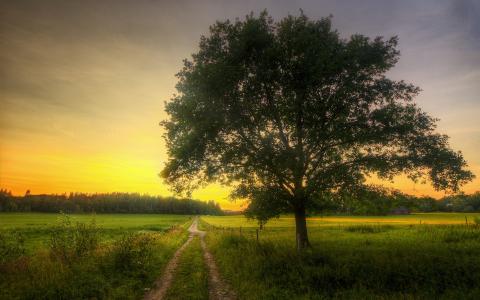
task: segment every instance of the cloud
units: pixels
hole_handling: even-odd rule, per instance
[[[0,181],[5,182],[5,178],[16,178],[15,186],[23,192],[22,179],[26,185],[34,180],[41,187],[42,171],[52,180],[44,185],[54,189],[54,178],[65,180],[65,175],[53,171],[64,170],[57,161],[53,166],[35,154],[59,151],[77,167],[85,161],[92,162],[86,174],[95,176],[95,165],[88,157],[102,152],[118,159],[118,166],[122,166],[125,160],[131,161],[124,174],[115,180],[115,187],[127,186],[134,191],[136,183],[140,192],[165,192],[166,188],[156,176],[166,156],[158,122],[164,118],[163,103],[174,93],[175,73],[180,69],[182,60],[196,51],[200,35],[208,33],[208,27],[217,20],[241,18],[252,11],[258,12],[266,8],[277,20],[289,14],[298,15],[300,7],[312,19],[333,15],[333,24],[345,38],[356,32],[373,37],[399,35],[401,58],[397,66],[389,75],[396,79],[404,79],[420,86],[423,90],[417,101],[421,107],[434,116],[442,118],[438,128],[450,135],[455,149],[465,149],[466,160],[478,163],[480,159],[477,149],[480,132],[471,128],[479,128],[480,95],[480,2],[473,0],[426,0],[386,1],[382,0],[346,1],[327,0],[199,1],[108,0],[104,1],[25,0],[0,2],[0,165]],[[100,180],[91,189],[101,189],[109,182],[108,178]],[[141,184],[133,176],[152,181]],[[35,175],[27,169],[33,164],[37,169]],[[86,190],[87,184],[78,182],[79,189]],[[110,173],[98,169],[98,177]],[[220,199],[227,192],[218,189]],[[133,168],[137,161],[141,169]]]

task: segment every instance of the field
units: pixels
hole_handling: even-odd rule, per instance
[[[381,224],[404,225],[429,224],[465,224],[466,221],[473,224],[476,217],[480,217],[480,213],[416,213],[418,214],[402,215],[378,216],[322,216],[318,215],[309,217],[307,221],[309,227],[355,224]],[[201,218],[211,225],[222,227],[258,227],[257,222],[246,218],[241,214],[236,216],[221,217],[215,216],[205,216]],[[267,224],[267,227],[294,227],[294,218],[290,216],[282,216],[282,217],[270,220]]]
[[[313,248],[300,255],[294,250],[295,238],[293,218],[286,216],[268,223],[264,230],[260,230],[257,241],[257,224],[240,216],[218,217],[202,217],[204,228],[211,232],[207,237],[208,244],[217,259],[221,271],[232,284],[241,299],[322,299],[327,298],[356,299],[478,299],[480,295],[480,228],[473,221],[480,214],[455,214],[441,213],[380,217],[311,217],[308,222],[310,240]],[[465,225],[465,215],[469,224]]]
[[[70,215],[34,213],[1,213],[0,218],[0,299],[138,299],[161,273],[163,267],[188,236],[185,229],[191,222],[191,217],[175,215],[129,215],[125,214],[91,215]]]
[[[401,216],[366,217],[362,216],[311,216],[308,221],[310,239],[312,248],[301,254],[295,250],[294,218],[285,216],[269,221],[261,231],[257,223],[242,216],[201,216],[200,229],[207,232],[205,240],[217,263],[220,273],[241,299],[478,299],[480,295],[480,226],[474,222],[480,214],[446,213],[432,213]],[[0,299],[139,299],[160,275],[175,251],[186,241],[188,234],[186,229],[191,223],[191,217],[174,215],[70,215],[31,213],[0,213]],[[203,256],[200,241],[197,237],[186,248],[181,257],[171,285],[166,295],[166,299],[208,299],[209,289],[208,271]]]
[[[191,217],[182,215],[135,214],[100,214],[96,215],[90,214],[74,214],[68,216],[72,223],[80,222],[83,223],[88,223],[93,220],[100,229],[99,238],[103,241],[109,241],[114,240],[127,233],[144,232],[161,232],[166,230],[172,226],[185,223]],[[25,239],[25,245],[28,251],[31,251],[45,246],[49,239],[49,236],[53,228],[61,222],[63,217],[61,214],[47,213],[0,213],[0,231],[6,231],[19,233],[23,235]]]

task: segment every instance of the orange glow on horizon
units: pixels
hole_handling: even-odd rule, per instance
[[[220,5],[215,1],[122,1],[113,5],[108,1],[1,1],[0,9],[0,187],[21,196],[29,189],[32,193],[107,192],[133,192],[167,196],[173,194],[157,175],[168,158],[159,122],[165,119],[164,103],[175,93],[176,74],[182,67],[182,60],[197,51],[200,38],[216,20],[234,19],[266,8],[261,2],[228,1]],[[428,6],[405,14],[400,10],[384,23],[385,14],[378,14],[377,10],[362,10],[368,15],[357,19],[360,4],[329,6],[321,1],[305,3],[304,11],[314,19],[333,13],[333,24],[345,38],[357,32],[373,37],[398,35],[401,55],[398,65],[386,75],[395,80],[405,80],[423,89],[415,101],[429,115],[440,118],[438,132],[449,135],[452,148],[460,150],[477,178],[463,187],[465,194],[480,190],[480,100],[480,51],[474,30],[447,21],[440,8],[433,10]],[[192,194],[194,199],[218,201],[223,209],[241,210],[243,202],[230,202],[227,198],[229,188],[211,185]],[[434,191],[429,185],[415,184],[399,175],[393,183],[379,181],[372,176],[367,182],[383,184],[410,194],[442,197],[445,193]],[[267,8],[278,21],[290,12],[298,12],[298,2],[282,1]],[[431,16],[432,26],[425,27],[425,15]]]

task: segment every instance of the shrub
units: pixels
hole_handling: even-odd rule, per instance
[[[69,216],[64,214],[62,214],[59,225],[55,226],[51,231],[50,236],[50,242],[49,246],[52,257],[59,259],[65,262],[71,262],[73,259],[85,256],[93,251],[97,248],[99,241],[99,230],[94,219],[88,224],[77,222],[73,224]]]
[[[124,272],[141,272],[146,271],[146,266],[150,265],[154,252],[154,240],[151,234],[142,233],[140,234],[128,234],[122,237],[113,248],[113,254],[114,268],[119,271]]]
[[[474,220],[475,224],[480,225],[480,216],[479,218],[478,216],[474,218]]]

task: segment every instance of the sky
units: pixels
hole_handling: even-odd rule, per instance
[[[243,18],[246,14],[266,9],[277,21],[289,14],[298,15],[300,8],[312,19],[333,15],[333,26],[346,38],[357,32],[369,36],[399,36],[400,61],[388,75],[394,79],[403,79],[423,88],[416,101],[422,109],[440,119],[437,131],[449,135],[452,148],[462,152],[472,171],[480,178],[480,33],[480,1],[471,0],[351,1],[344,0],[330,1],[156,1],[152,0],[112,1],[56,1],[0,0],[0,187],[22,195],[28,189],[33,193],[98,192],[136,192],[157,195],[173,195],[158,175],[167,158],[163,132],[158,123],[165,119],[164,104],[175,92],[176,74],[182,66],[182,61],[197,50],[200,37],[217,20]],[[227,201],[228,187],[211,185],[192,194],[195,199],[218,201],[224,209],[238,209],[243,203]],[[427,184],[414,183],[401,176],[382,184],[416,195],[443,196],[444,192],[436,192]],[[467,194],[480,189],[480,179],[478,178],[462,188]],[[369,182],[379,183],[374,177]]]

